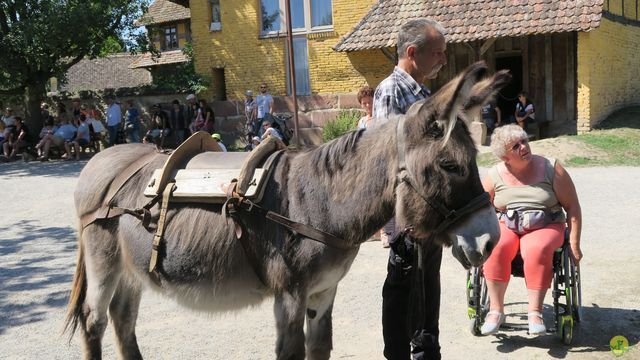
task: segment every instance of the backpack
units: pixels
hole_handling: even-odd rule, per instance
[[[288,146],[293,136],[293,132],[288,126],[286,122],[286,118],[283,116],[273,116],[272,114],[266,113],[264,119],[264,120],[268,120],[277,131],[282,135],[282,139],[284,143]]]

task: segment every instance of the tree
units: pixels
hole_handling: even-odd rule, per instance
[[[99,55],[107,39],[123,39],[121,35],[135,28],[133,22],[144,12],[146,5],[146,0],[89,0],[2,0],[0,4],[0,95],[11,96],[22,96],[27,110],[27,124],[34,130],[41,126],[39,106],[45,95],[47,81],[52,77],[63,77],[69,68],[85,57],[93,58]],[[140,46],[145,47],[146,39],[143,35],[135,39],[140,41]],[[128,47],[133,44],[124,44]]]

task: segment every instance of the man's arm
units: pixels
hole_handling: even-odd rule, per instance
[[[274,100],[272,96],[270,96],[269,99],[269,113],[272,114],[273,114],[273,110]]]

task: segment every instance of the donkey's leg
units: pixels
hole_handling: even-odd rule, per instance
[[[307,311],[306,309],[307,319],[306,344],[308,359],[315,360],[322,360],[329,359],[332,348],[332,310],[337,288],[337,286],[312,295],[308,299]]]
[[[274,309],[276,320],[277,337],[276,350],[277,360],[289,360],[304,359],[305,355],[304,334],[304,329],[305,305],[306,296],[302,295],[300,290],[295,289],[290,292],[286,291],[280,292],[276,294],[275,299]]]
[[[109,310],[114,328],[120,358],[125,359],[143,359],[139,350],[135,333],[135,328],[141,296],[141,291],[140,284],[133,279],[123,276],[119,282],[114,295],[109,306]]]
[[[86,295],[80,321],[84,355],[85,359],[101,359],[102,355],[101,342],[108,322],[107,311],[110,301],[120,277],[120,263],[115,233],[93,224],[83,231],[84,250],[87,284]]]

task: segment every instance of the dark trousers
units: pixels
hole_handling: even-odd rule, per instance
[[[439,333],[440,285],[440,270],[442,258],[442,247],[436,244],[431,244],[423,247],[424,289],[425,299],[423,324],[422,329],[409,329],[410,301],[411,282],[413,269],[405,271],[393,261],[395,254],[391,250],[387,276],[383,288],[383,309],[382,316],[384,345],[384,356],[391,360],[424,360],[441,359],[438,339]],[[411,319],[412,324],[420,323],[419,319]],[[408,255],[412,255],[415,248],[411,248]],[[406,260],[412,262],[411,257]]]

